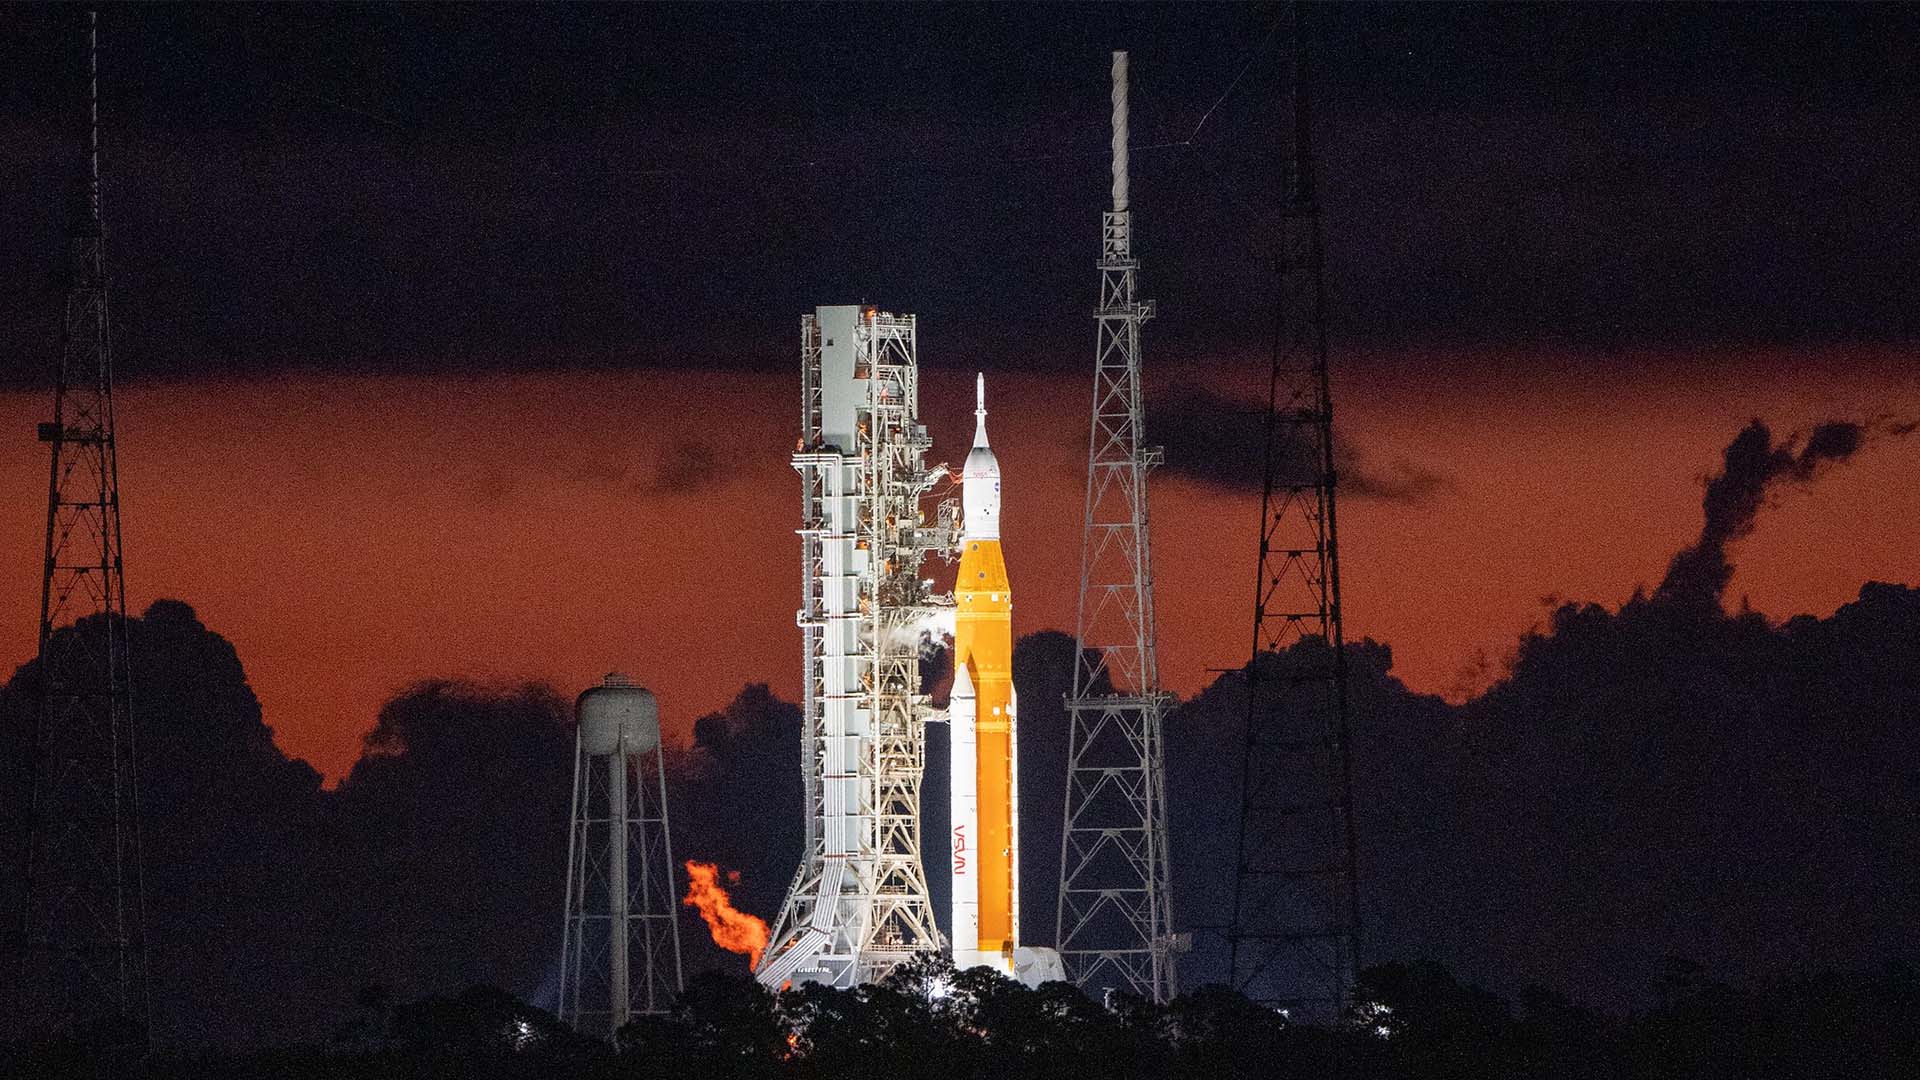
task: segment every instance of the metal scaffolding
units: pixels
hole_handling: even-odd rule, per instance
[[[807,800],[806,851],[775,924],[757,977],[773,989],[792,981],[816,981],[843,987],[875,980],[917,952],[940,949],[944,943],[934,920],[921,854],[920,803],[929,704],[921,686],[922,639],[938,607],[919,571],[927,554],[950,555],[956,531],[944,512],[932,527],[924,524],[920,504],[945,470],[924,464],[931,441],[919,420],[916,318],[862,307],[823,307],[802,320],[802,417],[800,441],[792,460],[802,482],[802,604],[798,613],[806,675],[803,693],[802,770]]]
[[[1140,371],[1140,328],[1154,313],[1153,303],[1136,299],[1137,261],[1132,257],[1127,154],[1127,53],[1112,54],[1112,209],[1102,214],[1101,280],[1076,639],[1078,647],[1072,695],[1068,702],[1070,732],[1056,939],[1071,981],[1096,997],[1118,990],[1162,1002],[1176,994],[1177,978],[1173,963],[1162,722],[1170,697],[1159,689],[1155,649],[1146,473],[1162,460],[1160,450],[1145,446]]]
[[[25,852],[21,966],[24,1018],[31,1025],[69,1030],[86,1029],[97,1046],[143,1046],[147,1041],[148,993],[140,856],[134,721],[132,711],[98,148],[97,15],[88,20],[89,131],[85,205],[70,230],[69,278],[51,421],[38,425],[38,438],[50,446],[50,472],[37,665],[40,700],[33,731],[32,794]]]
[[[1309,1020],[1336,1020],[1346,1005],[1355,974],[1359,923],[1355,870],[1347,680],[1342,627],[1335,504],[1336,474],[1322,283],[1322,237],[1310,146],[1310,117],[1296,6],[1290,168],[1283,197],[1278,308],[1266,417],[1265,468],[1244,749],[1236,882],[1230,940],[1232,985],[1250,997]]]

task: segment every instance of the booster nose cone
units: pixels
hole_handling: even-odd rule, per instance
[[[951,698],[970,701],[976,699],[976,693],[971,676],[965,663],[957,663],[954,669],[954,677],[950,694]]]
[[[975,540],[999,539],[998,525],[1000,510],[1000,471],[995,457],[989,445],[986,426],[984,375],[978,373],[976,385],[976,431],[973,443],[962,470],[963,503],[965,515],[965,538]]]

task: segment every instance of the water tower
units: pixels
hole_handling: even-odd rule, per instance
[[[635,1015],[667,1011],[682,987],[681,958],[657,699],[621,674],[611,674],[578,698],[576,740],[559,1013],[563,1020],[585,1034],[612,1036]]]

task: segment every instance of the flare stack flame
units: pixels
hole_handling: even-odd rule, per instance
[[[688,880],[688,892],[681,904],[696,909],[708,927],[713,941],[724,950],[749,956],[749,969],[757,968],[769,940],[769,928],[763,919],[735,908],[726,889],[720,883],[718,865],[688,860],[684,864]],[[738,881],[736,872],[729,875],[729,880]]]

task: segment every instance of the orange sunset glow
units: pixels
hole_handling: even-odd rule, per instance
[[[795,425],[792,376],[646,371],[454,377],[296,377],[186,385],[131,382],[118,393],[130,608],[178,597],[235,645],[281,747],[337,781],[352,765],[380,704],[414,679],[548,680],[568,694],[619,668],[657,691],[668,732],[678,737],[752,681],[792,700],[798,692],[796,481],[786,461]],[[1440,474],[1445,484],[1417,505],[1349,498],[1339,506],[1348,635],[1391,643],[1397,673],[1415,689],[1458,697],[1483,686],[1550,596],[1616,602],[1659,579],[1669,557],[1699,530],[1700,481],[1739,426],[1759,415],[1783,432],[1827,419],[1920,412],[1920,377],[1900,355],[1836,353],[1667,357],[1662,364],[1560,357],[1335,356],[1341,430],[1374,465],[1405,461]],[[1776,618],[1833,611],[1869,579],[1910,580],[1920,551],[1920,440],[1886,439],[1812,485],[1787,491],[1733,555],[1739,569],[1729,594]],[[1083,377],[991,372],[995,444],[1005,476],[1005,551],[1019,597],[1015,633],[1072,628],[1086,425]],[[1247,653],[1257,493],[1221,491],[1167,471],[1154,480],[1152,512],[1163,675],[1172,690],[1189,695]],[[960,461],[971,429],[973,368],[957,357],[924,356],[923,410],[936,440],[934,460]],[[44,500],[44,451],[25,438],[4,442],[0,494],[21,508]],[[22,511],[0,533],[0,579],[34,581],[43,522]],[[17,664],[34,653],[34,589],[22,584],[0,597],[0,644]],[[1190,382],[1251,390],[1258,368],[1250,361],[1150,368],[1149,390]],[[46,408],[43,394],[0,396],[4,430],[29,432]]]

